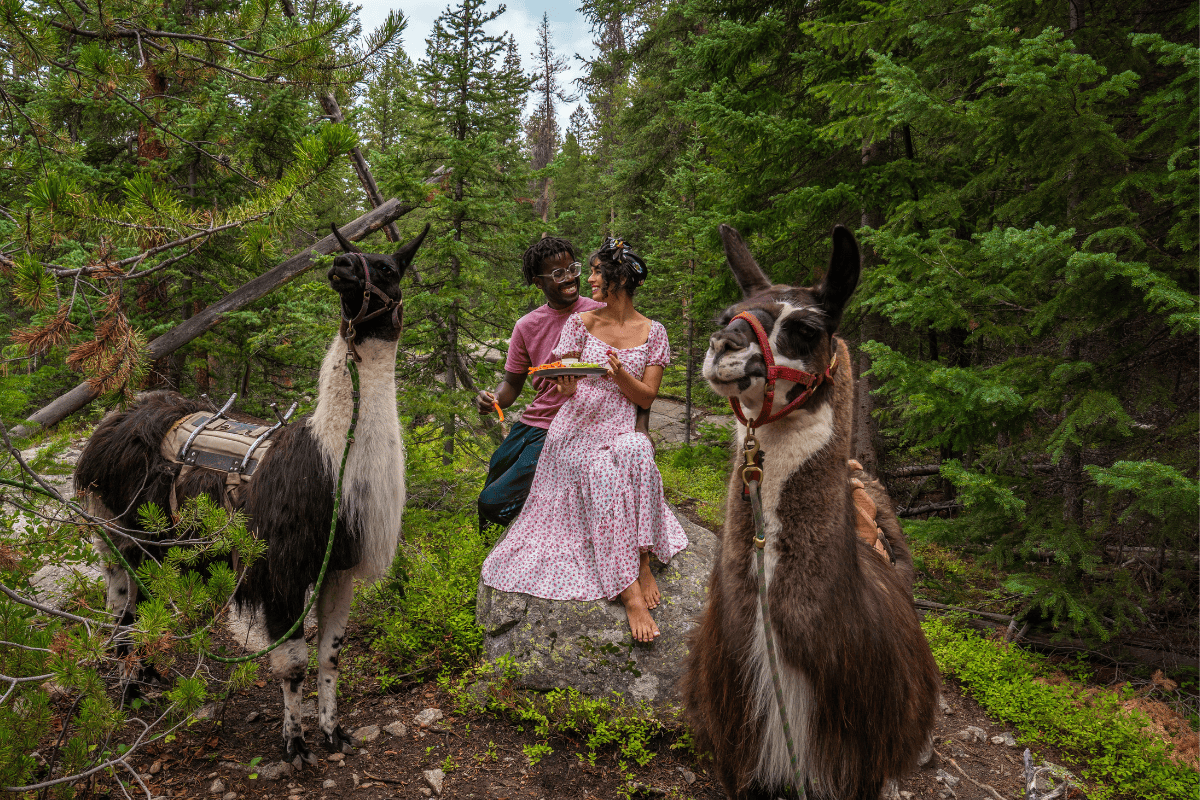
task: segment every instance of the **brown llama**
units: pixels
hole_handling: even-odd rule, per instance
[[[401,513],[405,503],[405,457],[396,401],[395,370],[402,311],[401,279],[429,230],[390,255],[363,253],[332,228],[345,254],[336,256],[327,274],[332,288],[339,294],[343,328],[330,345],[320,370],[317,405],[312,414],[281,428],[254,471],[253,478],[232,502],[242,504],[250,529],[269,546],[266,554],[249,568],[234,599],[240,606],[260,609],[271,642],[282,637],[303,613],[306,590],[315,583],[326,553],[339,470],[355,402],[360,410],[353,443],[349,448],[330,563],[318,597],[318,723],[328,749],[349,752],[352,743],[337,719],[338,655],[344,641],[355,580],[377,580],[390,566],[401,535]],[[106,415],[82,450],[74,478],[76,491],[85,496],[90,510],[138,537],[115,537],[116,546],[135,570],[147,554],[159,556],[167,547],[143,543],[153,537],[138,524],[138,509],[148,503],[171,509],[172,491],[179,501],[207,493],[218,504],[225,498],[226,472],[195,468],[182,477],[179,463],[163,455],[163,439],[178,421],[204,408],[202,404],[173,392],[152,392],[131,410]],[[288,758],[317,762],[304,740],[301,700],[309,663],[302,625],[270,655],[272,670],[281,682],[284,706],[282,733]],[[109,608],[124,625],[133,622],[138,590],[130,575],[111,561],[106,567]],[[356,361],[360,379],[359,399],[354,398],[347,357]],[[136,694],[138,676],[123,675],[122,695]]]
[[[720,229],[729,263],[745,298],[722,313],[704,363],[704,377],[745,418],[765,457],[761,466],[761,501],[765,530],[765,567],[773,640],[802,786],[796,783],[773,684],[759,601],[753,513],[737,469],[730,482],[720,551],[711,573],[707,606],[693,637],[681,688],[686,714],[699,749],[712,753],[716,773],[731,800],[768,800],[795,791],[815,798],[877,800],[884,786],[915,767],[930,737],[940,689],[939,675],[915,612],[911,595],[912,561],[903,541],[880,486],[867,491],[882,507],[880,521],[898,564],[895,568],[856,535],[855,489],[847,479],[853,407],[853,384],[847,347],[834,333],[861,273],[858,247],[851,233],[840,225],[833,230],[833,252],[826,278],[812,288],[773,285],[755,261],[737,231],[723,224]],[[738,452],[746,445],[748,425],[738,426]],[[765,334],[761,339],[747,316],[753,317]]]

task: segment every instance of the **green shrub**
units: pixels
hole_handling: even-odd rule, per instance
[[[1015,725],[1023,738],[1060,747],[1083,763],[1082,776],[1096,784],[1088,797],[1193,800],[1200,791],[1200,774],[1171,760],[1169,745],[1142,732],[1150,721],[1144,714],[1122,710],[1117,696],[1109,692],[1089,698],[1077,687],[1069,684],[1053,685],[1037,679],[1047,672],[1042,659],[1018,648],[997,643],[933,617],[922,623],[941,672],[955,675],[990,714]]]
[[[511,721],[521,730],[527,730],[543,740],[554,732],[584,746],[577,756],[593,766],[603,752],[613,750],[621,763],[629,761],[642,768],[655,757],[649,745],[655,736],[671,733],[682,733],[671,714],[661,715],[644,703],[630,705],[618,694],[608,698],[594,698],[581,694],[576,688],[554,689],[544,694],[514,689],[518,674],[511,661],[503,657],[494,664],[481,664],[456,676],[445,673],[439,677],[439,685],[453,697],[458,713],[489,713]],[[534,745],[539,758],[551,750],[544,744]]]
[[[404,517],[405,540],[387,579],[359,596],[358,604],[364,623],[372,630],[372,650],[386,661],[387,670],[379,676],[385,690],[398,681],[398,675],[438,672],[447,667],[457,668],[473,662],[480,652],[483,634],[475,622],[475,597],[481,567],[488,550],[477,529],[474,513],[446,514],[421,508],[408,508]]]
[[[731,460],[728,448],[717,445],[698,444],[694,446],[660,450],[656,460],[662,478],[667,499],[678,505],[691,502],[694,511],[708,527],[717,531],[723,526],[725,501]]]

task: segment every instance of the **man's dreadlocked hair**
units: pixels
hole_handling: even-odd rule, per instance
[[[532,285],[534,277],[540,274],[545,260],[564,252],[568,253],[573,261],[576,260],[575,252],[570,242],[564,239],[555,237],[545,237],[536,242],[523,253],[523,275],[528,285]]]

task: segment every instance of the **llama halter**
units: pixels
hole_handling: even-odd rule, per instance
[[[346,253],[347,256],[356,256],[363,270],[364,289],[362,302],[358,314],[352,319],[348,318],[343,310],[340,334],[347,344],[347,358],[361,363],[361,358],[354,345],[357,325],[375,318],[391,310],[393,327],[399,330],[401,326],[401,317],[403,306],[403,293],[396,301],[370,281],[370,268],[364,255],[356,251]],[[366,313],[369,306],[370,296],[373,293],[382,299],[383,306],[370,314]]]
[[[751,312],[745,311],[734,316],[733,320],[742,319],[748,322],[754,332],[763,354],[767,369],[763,406],[756,420],[748,422],[736,397],[730,397],[729,401],[738,420],[752,429],[782,418],[805,403],[817,388],[827,379],[832,379],[838,366],[836,352],[826,371],[816,374],[775,364],[767,334],[761,322]],[[804,385],[806,389],[798,396],[777,412],[772,413],[775,390],[775,382],[778,378]]]

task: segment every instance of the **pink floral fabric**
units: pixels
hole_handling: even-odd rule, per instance
[[[652,446],[646,434],[634,431],[636,408],[608,376],[589,376],[579,380],[576,392],[563,404],[549,427],[528,500],[504,538],[486,559],[481,572],[486,586],[551,599],[574,600],[614,599],[638,578],[640,550],[650,550],[664,563],[688,545],[686,534],[664,501],[661,477],[654,462]],[[590,334],[577,313],[566,321],[553,357],[577,353],[582,361],[606,364],[609,350],[616,352],[626,370],[640,380],[647,365],[668,365],[669,345],[663,325],[653,321],[647,342],[635,348],[616,350]]]

